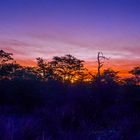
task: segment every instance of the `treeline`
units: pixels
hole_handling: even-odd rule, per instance
[[[137,67],[131,70],[132,77],[124,79],[120,79],[117,72],[111,69],[102,70],[105,59],[108,59],[100,52],[98,53],[97,58],[98,62],[97,69],[97,74],[89,73],[87,69],[84,66],[84,61],[78,59],[70,55],[66,55],[61,57],[55,57],[49,62],[41,58],[36,59],[37,63],[36,67],[25,67],[18,64],[15,61],[12,54],[1,50],[0,53],[0,133],[0,140],[80,140],[134,140],[140,140],[140,124],[139,126],[140,118],[140,88],[139,84],[140,74],[140,67]]]
[[[132,85],[139,85],[140,81],[140,67],[135,67],[130,71],[128,72],[132,74],[132,76],[128,78],[120,78],[118,75],[119,72],[111,69],[106,69],[101,72],[101,68],[103,67],[104,60],[109,58],[105,57],[102,52],[99,52],[97,56],[98,64],[97,70],[97,74],[93,74],[88,71],[85,67],[84,65],[84,61],[77,58],[71,55],[67,55],[60,57],[57,56],[53,57],[52,61],[49,61],[49,62],[44,59],[39,57],[35,59],[37,63],[36,67],[24,66],[22,66],[15,61],[12,53],[8,53],[3,50],[0,50],[0,80],[13,80],[17,79],[22,80],[30,80],[51,81],[57,81],[65,83],[84,83],[105,84],[111,84]]]

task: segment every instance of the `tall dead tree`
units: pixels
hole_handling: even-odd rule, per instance
[[[108,60],[108,58],[104,56],[102,52],[98,52],[97,59],[98,65],[97,69],[98,69],[97,77],[100,78],[101,76],[101,68],[103,67],[104,61],[104,60]]]

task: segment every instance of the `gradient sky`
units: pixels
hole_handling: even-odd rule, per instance
[[[105,63],[106,67],[112,67],[120,71],[124,74],[128,70],[135,66],[139,65],[140,61],[140,0],[0,0],[0,49],[3,49],[13,53],[16,60],[21,63],[25,65],[29,65],[34,63],[36,57],[42,57],[48,59],[52,58],[54,56],[59,56],[67,54],[71,54],[81,59],[85,60],[88,67],[93,70],[95,69],[96,60],[96,56],[98,51],[102,51],[104,55],[111,58],[108,62]]]

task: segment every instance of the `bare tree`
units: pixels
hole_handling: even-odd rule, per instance
[[[110,58],[105,57],[102,52],[98,52],[97,58],[98,64],[97,70],[98,69],[97,77],[100,78],[101,74],[101,68],[103,67],[104,61],[104,60],[108,60]]]

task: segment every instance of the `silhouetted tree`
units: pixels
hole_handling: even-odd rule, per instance
[[[12,56],[13,54],[12,53],[8,53],[2,50],[0,50],[0,79],[11,79],[11,76],[15,69],[13,68],[16,68],[18,64],[14,64],[13,61],[14,60]]]
[[[102,52],[98,52],[97,58],[98,64],[98,71],[97,76],[100,77],[101,73],[101,68],[103,67],[104,61],[102,60],[108,60],[108,58],[104,56]]]
[[[104,83],[109,84],[113,84],[118,83],[119,78],[118,80],[119,76],[118,78],[118,71],[115,71],[111,69],[106,69],[108,70],[104,70],[101,76],[101,81]]]
[[[45,80],[47,73],[47,64],[45,60],[39,57],[37,59],[36,57],[37,63],[37,69],[40,74],[43,80],[44,78]]]
[[[130,71],[128,72],[130,73],[135,77],[131,77],[133,78],[133,81],[135,81],[135,84],[139,84],[140,82],[140,67],[136,67],[134,68]]]
[[[87,82],[85,83],[90,82],[91,82],[91,76],[89,74],[88,70],[85,68],[82,72],[81,70],[80,73],[77,74],[79,75],[77,81],[78,82],[80,83],[81,82]]]
[[[8,53],[2,50],[0,50],[0,64],[5,64],[3,63],[7,62],[14,59],[12,57],[13,54],[12,53]]]
[[[104,61],[104,60],[108,60],[108,58],[104,56],[102,52],[98,52],[97,57],[97,64],[98,62],[97,71],[97,75],[92,75],[94,74],[89,73],[92,77],[92,81],[97,84],[100,84],[101,82],[101,68],[103,67]]]
[[[28,80],[26,79],[31,79],[33,80],[38,79],[38,74],[36,68],[32,67],[24,67],[16,63],[5,63],[1,65],[0,72],[0,79],[10,79],[8,80],[15,79],[24,79]]]
[[[14,78],[16,79],[20,79],[33,80],[39,80],[40,77],[39,76],[37,71],[35,67],[21,67],[15,71],[14,74]]]
[[[47,79],[47,81],[50,80],[55,80],[56,78],[56,74],[55,76],[53,66],[51,62],[47,62],[43,59],[39,57],[40,58],[35,59],[37,60],[37,71],[40,76],[39,77],[44,80],[46,81]]]
[[[0,72],[0,79],[13,79],[14,77],[15,72],[19,69],[21,69],[21,66],[19,64],[13,63],[5,63],[1,65]]]
[[[66,56],[59,57],[57,56],[52,59],[54,60],[50,62],[50,63],[53,68],[54,72],[57,76],[57,78],[62,79],[60,80],[65,81],[74,82],[79,80],[82,75],[83,77],[83,73],[85,69],[84,66],[83,62],[85,61],[81,60],[80,60],[71,55],[64,55]]]
[[[130,71],[130,73],[136,76],[140,76],[140,67],[136,67]]]

